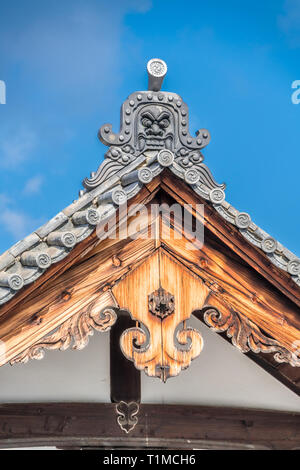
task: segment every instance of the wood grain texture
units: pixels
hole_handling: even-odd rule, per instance
[[[291,300],[300,308],[300,288],[293,281],[288,273],[276,267],[267,257],[264,253],[245,240],[236,227],[225,220],[217,213],[213,207],[208,204],[199,196],[186,184],[182,181],[176,178],[167,169],[161,177],[161,187],[180,204],[184,204],[191,205],[193,209],[193,214],[202,221],[208,229],[237,254],[253,268]],[[196,211],[196,204],[204,204],[205,208],[204,219],[201,213]]]
[[[178,330],[180,324],[190,318],[192,311],[204,305],[209,291],[202,281],[176,262],[162,250],[158,249],[155,254],[148,258],[142,265],[135,269],[121,281],[113,287],[113,293],[121,307],[129,311],[133,319],[137,320],[140,326],[125,331],[121,337],[121,348],[127,358],[131,359],[139,370],[144,370],[150,376],[157,376],[164,381],[170,376],[177,376],[181,370],[187,368],[192,360],[200,354],[203,346],[203,340],[197,331],[185,326]],[[174,312],[164,318],[160,318],[149,311],[149,296],[161,287],[171,294],[175,300],[175,307]]]
[[[299,354],[290,351],[284,347],[276,340],[266,335],[259,329],[257,325],[250,320],[245,316],[237,312],[215,295],[214,294],[209,296],[206,304],[210,305],[203,308],[203,318],[206,324],[218,333],[222,333],[226,332],[227,336],[231,339],[232,344],[244,353],[251,351],[255,353],[274,353],[274,360],[280,363],[286,362],[295,367],[300,367]]]
[[[222,301],[235,311],[240,313],[253,322],[290,351],[295,352],[295,345],[300,339],[300,309],[284,297],[254,271],[229,253],[220,243],[216,244],[207,231],[205,235],[205,244],[200,248],[195,250],[195,245],[186,237],[187,233],[180,238],[169,232],[169,226],[162,223],[162,233],[161,238],[162,246],[179,261],[200,277],[214,294],[219,296]],[[174,229],[176,233],[176,220],[173,220]]]
[[[299,335],[299,320],[300,316],[299,307],[277,289],[267,280],[250,266],[209,230],[205,229],[205,243],[197,250],[191,249],[190,242],[184,236],[181,241],[161,225],[161,243],[164,248],[202,278],[227,309],[233,310],[230,297],[237,300],[235,312],[240,313],[239,302],[242,298],[247,298],[247,306],[243,310],[246,317],[252,312],[253,322],[257,325],[256,315],[259,308],[261,321],[260,325],[261,331],[266,333],[280,342],[280,333],[284,334],[290,349],[290,353],[298,353],[293,346],[294,340],[298,345]],[[272,355],[249,351],[247,355],[254,361],[281,382],[300,396],[300,368],[283,363],[276,362]],[[178,231],[178,225],[173,217],[171,224]],[[198,318],[203,319],[203,313],[195,312]],[[220,335],[231,342],[226,333]],[[171,198],[167,203],[171,204],[174,202]],[[263,322],[264,315],[268,321]],[[162,195],[164,201],[167,195]],[[228,298],[224,300],[223,294]]]
[[[105,321],[102,325],[101,319],[96,319],[103,309],[117,306],[115,300],[110,291],[104,293],[86,297],[61,309],[60,314],[50,316],[43,322],[36,322],[33,328],[30,324],[11,335],[11,339],[3,340],[3,352],[0,357],[0,364],[3,365],[8,362],[26,362],[30,357],[41,358],[43,354],[41,350],[42,348],[54,349],[68,347],[73,340],[79,346],[87,340],[93,324],[96,330],[98,320],[99,331],[104,330]],[[82,323],[86,328],[81,332],[77,332],[77,327]],[[55,334],[51,333],[57,328],[60,330]]]
[[[247,243],[235,228],[219,217],[212,208],[206,204],[203,219],[193,211],[194,215],[202,220],[205,225],[205,244],[196,250],[188,248],[190,241],[173,236],[167,238],[162,216],[157,220],[140,219],[142,228],[146,233],[149,223],[155,225],[157,239],[98,240],[94,234],[75,248],[66,259],[50,268],[36,283],[23,291],[0,309],[0,337],[5,343],[8,361],[39,341],[85,307],[87,298],[91,299],[107,291],[161,247],[194,275],[198,276],[215,296],[232,310],[251,321],[264,333],[292,352],[294,343],[299,341],[300,322],[299,301],[299,290],[295,284],[289,282],[286,275],[269,262],[265,255]],[[167,198],[170,203],[177,201],[181,204],[189,203],[193,206],[203,201],[182,182],[176,186],[166,171],[163,176],[155,179],[134,199],[133,203],[147,202],[148,204],[165,202]],[[282,382],[299,389],[300,381],[300,369],[286,364],[277,364],[268,353],[262,362],[264,368],[273,372]],[[259,360],[260,353],[250,356],[255,360]],[[173,219],[174,231],[179,229]],[[134,221],[136,216],[133,214],[129,220]],[[169,291],[173,294],[171,286]]]
[[[5,344],[6,350],[5,360],[8,361],[41,339],[55,328],[82,309],[93,299],[97,298],[100,294],[107,291],[114,282],[129,271],[132,265],[137,264],[137,257],[140,261],[155,249],[153,241],[149,240],[134,241],[130,240],[127,244],[123,241],[113,248],[109,248],[104,252],[94,256],[86,262],[84,261],[74,266],[61,276],[48,283],[39,293],[38,297],[24,302],[22,306],[15,308],[12,317],[2,317],[0,321],[0,339]],[[119,266],[115,266],[112,257],[116,252],[121,262]]]
[[[94,331],[103,332],[109,331],[116,321],[117,316],[113,307],[117,306],[112,296],[105,292],[104,294],[96,296],[81,310],[74,314],[57,328],[52,334],[48,335],[41,340],[32,345],[20,354],[13,358],[10,362],[11,364],[18,363],[26,363],[30,359],[37,359],[39,360],[43,358],[45,349],[64,351],[70,347],[80,350],[87,346],[89,340],[89,336],[93,335]]]
[[[99,239],[95,230],[89,237],[77,245],[75,247],[69,254],[67,258],[65,258],[59,262],[54,264],[41,276],[33,283],[27,286],[23,289],[8,302],[1,306],[0,311],[0,318],[8,312],[11,312],[17,305],[22,303],[25,298],[35,298],[39,293],[38,288],[44,285],[49,280],[53,280],[57,277],[60,276],[71,267],[79,262],[94,246],[99,244]],[[138,204],[146,204],[155,197],[157,190],[157,186],[153,185],[152,192],[151,194],[145,185],[143,186],[138,194],[130,200],[128,207],[128,211],[130,211],[131,207],[135,207]],[[118,225],[122,219],[117,211],[116,218],[114,215],[112,218]],[[109,223],[109,220],[104,223]]]
[[[120,447],[135,448],[196,449],[300,449],[300,413],[293,413],[257,410],[253,409],[175,405],[140,404],[138,422],[128,437],[118,425],[114,404],[84,403],[49,403],[27,404],[10,404],[0,405],[0,447],[57,446],[61,448],[107,448]]]
[[[123,212],[122,218],[114,237],[103,240],[94,239],[93,244],[87,249],[82,241],[82,251],[77,262],[61,273],[56,275],[51,279],[46,280],[45,284],[39,287],[17,306],[13,305],[12,309],[0,316],[0,338],[6,350],[0,359],[0,366],[10,361],[24,351],[42,341],[46,336],[72,316],[83,311],[87,304],[109,289],[115,281],[126,274],[133,267],[154,251],[157,246],[156,242],[150,238],[145,237],[144,233],[151,232],[155,218],[142,217],[136,210],[136,205],[129,205],[127,218]],[[142,237],[137,239],[134,231],[136,226]],[[138,219],[138,224],[133,223]],[[124,239],[124,234],[129,237]]]

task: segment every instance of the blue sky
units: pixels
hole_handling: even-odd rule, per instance
[[[84,0],[0,1],[0,79],[5,81],[7,89],[7,103],[0,106],[0,253],[48,220],[76,198],[83,178],[96,169],[103,158],[105,147],[97,140],[97,131],[104,122],[111,122],[117,131],[119,124],[119,108],[130,92],[147,88],[146,63],[151,57],[160,57],[168,63],[168,73],[162,89],[179,93],[189,105],[191,132],[203,127],[210,129],[212,141],[204,151],[205,161],[218,181],[227,183],[227,200],[240,210],[249,212],[255,222],[300,256],[299,236],[300,226],[299,140],[300,130],[300,105],[291,104],[292,82],[300,78],[300,0],[226,0],[197,1],[167,0]]]

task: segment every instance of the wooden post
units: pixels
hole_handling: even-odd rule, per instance
[[[110,373],[111,395],[111,403],[118,403],[122,401],[128,403],[133,402],[140,403],[141,397],[141,385],[140,372],[134,367],[133,363],[126,358],[121,351],[120,346],[120,338],[122,333],[127,329],[135,326],[135,322],[130,317],[129,313],[123,310],[120,310],[118,316],[118,320],[110,332]]]

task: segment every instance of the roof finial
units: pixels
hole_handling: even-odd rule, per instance
[[[167,72],[167,66],[166,64],[163,60],[155,58],[148,61],[147,68],[149,80],[148,83],[148,90],[153,91],[159,91],[161,88],[163,80]]]

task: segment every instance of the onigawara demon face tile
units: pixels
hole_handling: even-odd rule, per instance
[[[172,150],[174,141],[174,129],[175,125],[174,120],[174,115],[167,107],[153,104],[145,106],[140,110],[136,123],[136,143],[140,151],[149,149],[154,150],[158,150],[165,148]]]

